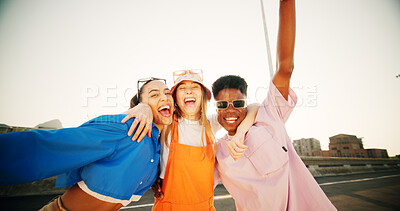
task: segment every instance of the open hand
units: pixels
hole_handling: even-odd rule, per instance
[[[120,122],[124,123],[131,118],[135,117],[135,119],[132,124],[128,132],[128,136],[131,136],[136,127],[137,127],[135,134],[133,135],[132,140],[134,141],[137,139],[138,144],[143,139],[146,134],[150,137],[151,137],[152,126],[153,116],[151,109],[149,105],[140,103],[136,106],[130,109],[126,112],[124,112],[128,115]],[[137,128],[138,123],[139,125]]]

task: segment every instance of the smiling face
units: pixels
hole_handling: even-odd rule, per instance
[[[143,86],[141,96],[141,102],[149,105],[152,110],[153,116],[153,121],[156,126],[160,128],[164,125],[168,125],[172,123],[173,112],[174,108],[174,104],[172,96],[167,86],[161,81],[156,80],[150,82]]]
[[[231,135],[231,136],[236,134],[237,127],[238,127],[245,117],[247,113],[247,108],[234,108],[232,104],[229,104],[228,108],[224,109],[218,109],[218,122],[227,130],[229,135]],[[245,95],[241,93],[240,89],[228,88],[226,89],[222,89],[215,98],[216,101],[226,101],[231,102],[235,100],[244,99],[246,99]]]
[[[183,81],[177,86],[176,91],[176,102],[181,111],[184,118],[193,120],[197,120],[200,118],[200,114],[201,106],[203,95],[203,91],[201,85],[195,82],[189,81]]]

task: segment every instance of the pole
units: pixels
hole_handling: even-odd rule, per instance
[[[266,46],[267,51],[268,63],[269,70],[271,79],[272,79],[274,72],[272,64],[271,53],[269,42],[267,26],[266,22],[264,9],[263,0],[260,0],[261,6],[262,15],[264,30]]]

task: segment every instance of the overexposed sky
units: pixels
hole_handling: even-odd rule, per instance
[[[165,77],[172,85],[172,71],[182,69],[203,69],[205,82],[209,87],[219,77],[228,73],[243,76],[249,84],[248,97],[251,102],[261,102],[266,92],[265,88],[269,82],[264,34],[259,0],[141,0],[110,1],[100,0],[72,0],[68,1],[40,0],[0,1],[0,122],[10,125],[31,127],[52,119],[60,119],[64,127],[76,126],[98,115],[119,113],[128,109],[130,97],[136,92],[136,79],[150,76]],[[363,138],[365,148],[385,148],[391,156],[400,154],[400,79],[395,76],[400,74],[400,1],[392,0],[330,0],[303,0],[296,2],[297,16],[297,28],[295,58],[295,68],[291,83],[299,98],[298,104],[287,124],[287,129],[292,139],[315,137],[321,141],[322,149],[328,149],[329,137],[341,133],[351,134]],[[273,61],[275,60],[278,6],[278,1],[264,1]]]

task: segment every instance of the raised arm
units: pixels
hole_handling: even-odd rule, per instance
[[[295,36],[296,27],[295,8],[295,0],[280,0],[279,17],[279,25],[277,43],[277,70],[272,80],[274,84],[286,100],[288,99],[289,88],[291,75],[294,67],[293,56],[294,58]]]

